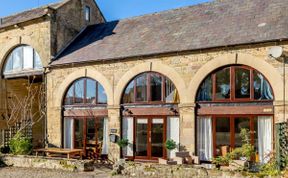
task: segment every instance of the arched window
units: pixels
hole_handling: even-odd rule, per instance
[[[273,93],[271,87],[269,83],[261,73],[256,70],[246,66],[232,66],[228,67],[222,68],[214,72],[208,76],[206,78],[202,83],[198,91],[197,98],[197,102],[208,101],[241,101],[239,100],[246,101],[273,100]]]
[[[92,79],[88,78],[81,78],[72,83],[67,91],[67,93],[65,97],[64,105],[91,104],[89,105],[103,104],[107,104],[107,96],[103,87],[100,83]]]
[[[213,72],[204,79],[198,90],[197,97],[197,117],[196,121],[197,129],[197,153],[201,160],[206,161],[211,161],[213,157],[222,156],[231,150],[242,146],[241,133],[240,135],[242,129],[248,129],[250,131],[250,141],[255,147],[258,161],[263,162],[267,162],[265,155],[269,155],[272,150],[273,122],[273,91],[267,79],[259,72],[251,67],[240,65],[234,65],[221,68]]]
[[[156,102],[173,103],[177,103],[179,102],[179,98],[177,90],[171,80],[164,76],[158,73],[152,72],[148,72],[150,73],[144,73],[137,76],[127,85],[122,98],[122,102],[123,104],[130,103],[141,103]]]
[[[95,158],[100,155],[108,155],[108,141],[109,137],[108,126],[108,121],[107,98],[105,91],[102,85],[98,82],[90,78],[84,77],[86,78],[81,78],[73,82],[69,87],[65,95],[63,103],[63,113],[64,117],[63,122],[63,147],[71,149],[77,148],[78,149],[83,149],[84,156]]]
[[[7,75],[15,73],[22,73],[34,71],[41,71],[44,69],[43,68],[39,54],[30,46],[26,45],[23,45],[16,48],[9,54],[7,59],[6,62],[4,70],[4,75]]]

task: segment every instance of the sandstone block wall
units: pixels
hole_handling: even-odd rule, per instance
[[[109,112],[110,127],[119,126],[120,131],[120,111],[119,106],[122,93],[126,85],[131,79],[142,72],[151,71],[162,73],[172,80],[178,89],[180,97],[180,121],[181,126],[180,141],[189,151],[194,152],[195,148],[195,97],[199,86],[202,81],[209,73],[222,66],[237,64],[241,64],[250,66],[261,72],[270,82],[274,92],[275,122],[284,122],[283,113],[283,63],[275,60],[268,57],[267,51],[274,43],[267,44],[242,46],[231,48],[224,48],[186,53],[140,58],[135,58],[103,62],[90,63],[86,65],[77,65],[62,67],[52,68],[47,75],[48,113],[48,128],[49,142],[54,145],[61,146],[61,133],[62,115],[61,110],[62,100],[68,86],[75,80],[82,77],[90,77],[98,81],[102,84],[106,91],[108,99],[108,108],[113,108],[113,112]],[[280,44],[288,51],[287,41]],[[287,78],[288,76],[286,72],[286,93],[288,93]],[[118,108],[118,112],[115,112],[115,108]],[[286,102],[288,98],[286,94]],[[113,151],[115,146],[112,146]]]

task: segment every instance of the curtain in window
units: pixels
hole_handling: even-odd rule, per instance
[[[108,125],[108,118],[104,118],[103,129],[103,137],[102,150],[101,154],[104,155],[108,155],[108,148],[109,140]]]
[[[73,128],[74,120],[70,118],[65,118],[64,121],[64,148],[67,148],[72,149],[73,147]]]
[[[270,116],[258,116],[258,141],[259,157],[259,161],[262,163],[267,163],[269,160],[269,155],[272,150],[272,117]]]
[[[200,101],[211,101],[212,99],[212,83],[211,76],[209,76],[202,84],[200,87],[199,92],[198,90],[197,100]]]
[[[131,156],[135,155],[133,153],[133,127],[134,129],[133,122],[133,118],[131,117],[124,117],[122,121],[122,136],[123,140],[124,138],[128,139],[130,144],[126,147],[122,149],[123,153],[123,155],[127,156]]]
[[[258,73],[256,73],[256,76],[254,73],[254,77],[255,79],[254,84],[255,96],[259,95],[257,99],[273,99],[272,89],[271,89],[270,85],[267,80],[266,80],[262,74]]]
[[[211,117],[207,116],[201,116],[197,118],[197,154],[202,161],[211,161],[212,157],[213,144],[212,143],[212,121]]]
[[[179,117],[168,117],[167,122],[167,140],[170,139],[174,140],[176,142],[177,146],[177,148],[171,151],[168,151],[168,158],[172,158],[175,157],[175,154],[178,150],[179,152],[179,139],[180,141],[179,136],[180,138],[179,133]]]

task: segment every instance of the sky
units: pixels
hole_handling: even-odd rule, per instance
[[[107,21],[109,21],[121,19],[136,16],[157,12],[165,10],[177,8],[185,6],[193,5],[205,2],[213,1],[211,0],[96,0],[97,3],[104,15]],[[16,13],[43,5],[49,4],[50,3],[59,2],[59,0],[2,0],[0,8],[0,17],[8,16]]]

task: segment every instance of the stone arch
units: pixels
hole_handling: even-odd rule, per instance
[[[107,97],[107,104],[109,105],[113,105],[113,92],[112,87],[110,83],[104,75],[97,71],[92,69],[81,69],[72,73],[66,77],[62,83],[58,86],[54,96],[55,96],[54,100],[55,100],[54,106],[58,107],[56,108],[61,108],[64,96],[67,89],[70,85],[71,83],[80,78],[84,77],[88,77],[93,79],[99,82],[103,87],[106,93]]]
[[[240,64],[249,66],[257,70],[263,74],[269,82],[270,83],[274,93],[274,99],[275,101],[279,101],[283,100],[283,83],[281,75],[279,74],[275,68],[268,63],[262,59],[248,54],[239,53],[237,54],[229,54],[222,56],[217,57],[208,62],[199,69],[190,82],[188,89],[188,91],[189,91],[187,96],[193,101],[191,102],[195,102],[197,93],[197,91],[201,83],[206,77],[209,74],[218,68],[223,66],[236,64]]]
[[[136,76],[144,72],[148,72],[150,71],[157,72],[164,75],[170,79],[173,82],[177,89],[179,93],[180,99],[180,103],[184,103],[186,100],[186,96],[185,98],[186,92],[186,86],[184,81],[181,77],[176,71],[176,70],[160,62],[147,62],[138,65],[132,68],[123,75],[119,81],[115,89],[114,98],[114,103],[118,105],[122,104],[121,103],[121,99],[123,92],[123,91],[128,83]]]

